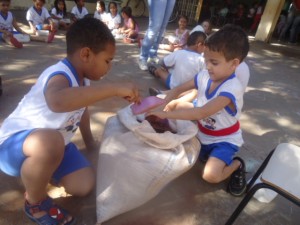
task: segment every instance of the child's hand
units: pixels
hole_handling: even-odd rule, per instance
[[[173,100],[171,101],[165,106],[164,111],[166,111],[166,112],[175,110],[178,103],[178,100]]]
[[[167,117],[167,112],[163,111],[159,111],[155,110],[156,111],[151,111],[145,114],[145,117],[151,116],[155,116],[160,118],[163,119],[167,118],[166,115]]]
[[[138,89],[134,84],[130,83],[124,83],[120,85],[117,91],[117,96],[123,97],[125,99],[130,102],[139,103],[140,103],[140,97]]]
[[[3,31],[4,35],[8,37],[12,37],[13,35],[14,34],[8,31],[4,31],[4,33]]]

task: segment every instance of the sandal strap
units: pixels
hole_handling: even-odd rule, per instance
[[[46,199],[34,204],[30,204],[26,199],[25,204],[25,212],[26,214],[30,219],[38,224],[43,225],[54,224],[58,224],[64,220],[69,213],[65,210],[61,208],[54,203],[52,198],[48,197]],[[39,218],[36,218],[32,215],[41,211],[45,211],[47,214]],[[75,221],[73,217],[72,220],[68,223],[66,224],[70,224]]]
[[[34,214],[39,212],[44,211],[48,212],[49,210],[53,205],[53,200],[49,197],[47,197],[47,198],[39,202],[34,204],[30,204],[26,199],[25,204],[25,208],[30,214]]]
[[[148,67],[148,71],[151,72],[149,73],[156,77],[155,72],[157,68],[153,65],[149,65]]]

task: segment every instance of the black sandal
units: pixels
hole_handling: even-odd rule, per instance
[[[158,95],[163,93],[158,89],[151,87],[150,87],[148,91],[149,91],[150,96],[157,96]]]
[[[148,68],[149,73],[155,77],[158,78],[158,77],[155,73],[155,71],[158,69],[153,65],[149,65]]]

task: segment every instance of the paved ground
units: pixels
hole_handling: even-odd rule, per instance
[[[299,105],[300,95],[300,73],[299,62],[300,50],[299,46],[291,46],[251,42],[251,47],[247,62],[250,66],[251,74],[250,82],[245,95],[244,113],[241,119],[241,124],[244,134],[245,143],[239,154],[246,159],[248,175],[249,178],[268,153],[272,149],[279,143],[288,142],[300,145],[300,109]],[[225,191],[226,183],[212,185],[204,182],[200,177],[201,165],[197,163],[191,170],[171,183],[154,199],[140,207],[104,223],[105,225],[223,225],[241,199],[232,197]],[[43,69],[65,56],[65,42],[63,33],[60,33],[52,44],[33,42],[26,44],[24,48],[20,50],[12,48],[1,42],[0,47],[0,74],[3,80],[4,92],[0,99],[0,123],[16,106],[18,102],[29,89]],[[253,200],[242,214],[236,224],[262,225],[299,224],[300,218],[300,212],[299,208],[278,196],[273,202],[266,204]],[[139,70],[136,62],[140,51],[136,45],[129,45],[118,42],[116,55],[113,67],[108,76],[99,82],[113,81],[111,82],[133,81],[137,83],[143,96],[148,96],[147,90],[150,86],[162,88],[160,82],[147,73]],[[0,225],[7,225],[32,224],[25,216],[22,210],[24,190],[19,180],[0,173]],[[51,195],[62,195],[56,200],[77,217],[77,224],[84,225],[93,225],[96,221],[96,215],[95,192],[84,198],[64,197],[62,191],[50,188]],[[114,114],[119,109],[127,105],[125,101],[116,98],[100,102],[91,107],[92,127],[95,136],[100,141],[106,119]],[[78,133],[74,141],[92,162],[96,166],[98,152],[87,153]],[[147,19],[143,18],[138,20],[143,31],[147,25]],[[168,31],[175,27],[170,25]],[[165,54],[160,52],[161,57]]]

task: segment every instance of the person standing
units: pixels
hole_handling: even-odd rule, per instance
[[[140,70],[148,70],[147,62],[153,62],[157,61],[157,54],[158,48],[167,25],[170,17],[172,13],[176,0],[148,0],[149,16],[149,25],[142,43],[140,52],[139,65]]]

